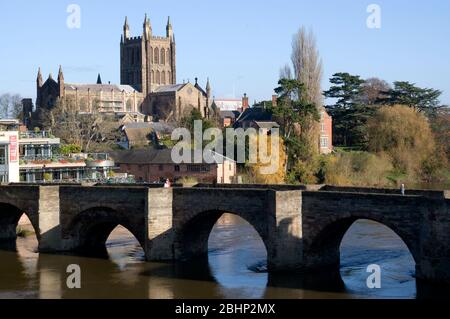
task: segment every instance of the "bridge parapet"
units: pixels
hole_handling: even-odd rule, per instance
[[[322,187],[321,186],[320,191],[333,192],[356,193],[378,194],[395,195],[401,195],[401,191],[398,189],[377,188],[361,187],[347,187],[326,185]],[[450,191],[423,190],[406,189],[405,195],[420,196],[432,198],[450,198]]]

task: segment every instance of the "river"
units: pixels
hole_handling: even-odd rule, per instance
[[[135,238],[120,226],[112,233],[107,242],[108,257],[103,259],[64,255],[36,254],[37,242],[34,236],[17,239],[15,248],[5,247],[0,250],[0,298],[146,298],[156,299],[191,298],[345,298],[403,298],[407,299],[422,298],[449,297],[446,289],[425,285],[414,278],[414,261],[406,246],[395,233],[386,227],[370,221],[358,221],[349,230],[342,241],[340,273],[322,273],[318,275],[269,275],[265,270],[266,251],[263,243],[254,229],[240,218],[232,215],[224,215],[215,226],[210,238],[208,259],[184,264],[155,263],[145,262],[143,252]],[[68,289],[66,285],[67,266],[73,264],[81,265],[81,289]],[[367,266],[371,264],[378,264],[381,268],[381,289],[368,289],[366,282],[368,275]]]

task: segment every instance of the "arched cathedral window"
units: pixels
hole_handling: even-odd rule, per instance
[[[165,50],[163,47],[161,50],[161,58],[160,63],[164,65],[165,63]]]
[[[158,48],[155,48],[154,51],[154,61],[152,61],[156,64],[159,64],[159,52]]]

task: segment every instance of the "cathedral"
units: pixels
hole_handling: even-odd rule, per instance
[[[120,84],[103,84],[99,73],[96,83],[88,84],[81,84],[69,83],[65,81],[63,70],[61,66],[56,81],[50,73],[45,83],[39,68],[37,79],[36,111],[34,111],[27,105],[24,109],[25,122],[33,122],[31,118],[40,118],[36,114],[43,109],[51,109],[60,101],[72,106],[81,113],[87,113],[96,112],[114,114],[119,117],[131,118],[137,121],[143,121],[145,117],[150,117],[155,120],[170,121],[178,121],[193,109],[198,109],[205,118],[212,115],[212,106],[211,87],[208,79],[205,89],[201,87],[196,79],[195,84],[189,83],[177,84],[176,71],[176,42],[171,22],[169,17],[167,23],[165,36],[157,36],[153,35],[150,19],[145,15],[142,36],[132,36],[127,18],[125,18],[120,44]]]

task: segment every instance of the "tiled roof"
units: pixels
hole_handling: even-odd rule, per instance
[[[182,89],[187,83],[186,84],[182,84],[166,85],[157,87],[154,91],[155,93],[170,92],[176,92]]]
[[[247,121],[266,122],[272,122],[272,114],[268,111],[265,109],[261,107],[252,107],[254,108],[249,108],[244,111],[240,116],[237,121],[235,125],[239,126],[241,122]]]
[[[97,92],[102,91],[106,92],[113,91],[120,93],[124,91],[127,93],[132,93],[136,91],[134,88],[128,85],[103,84],[74,84],[66,83],[65,86],[65,90],[72,90],[86,91],[90,90],[92,92]]]
[[[135,123],[128,123],[123,125],[123,129],[125,130],[138,129],[148,129],[156,131],[162,133],[170,133],[174,130],[174,126],[167,123],[159,122],[139,122]]]
[[[114,159],[115,163],[120,164],[172,164],[176,165],[172,159],[172,149],[150,149],[123,151],[113,152],[109,155]],[[217,163],[220,160],[231,160],[217,153],[213,153]],[[191,158],[194,159],[193,155]],[[202,164],[206,164],[205,162]]]
[[[235,119],[239,117],[240,116],[240,112],[238,111],[220,111],[220,117],[223,118],[230,118]]]

